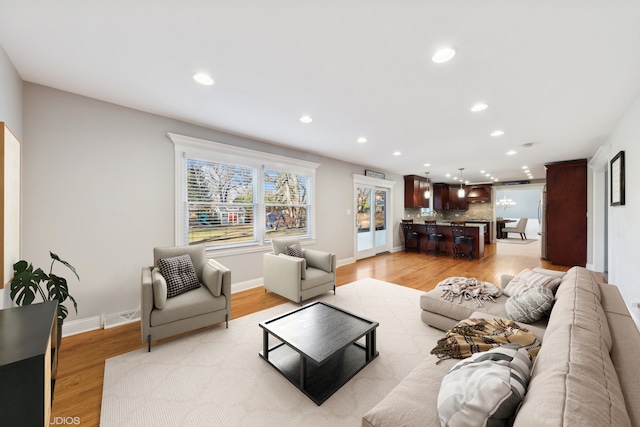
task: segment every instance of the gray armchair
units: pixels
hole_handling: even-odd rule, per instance
[[[298,238],[284,238],[272,239],[273,253],[264,253],[263,264],[264,288],[298,303],[331,290],[335,293],[336,281],[336,254],[309,249],[302,249]],[[293,256],[286,254],[287,248],[295,244],[300,252]]]
[[[147,342],[149,352],[153,341],[222,322],[226,322],[227,328],[231,313],[231,271],[213,259],[206,260],[206,245],[195,245],[193,246],[154,248],[154,266],[142,268],[141,287],[141,326],[142,342]],[[181,255],[189,255],[200,286],[172,297],[168,293],[166,279],[158,268],[160,260],[172,259]]]

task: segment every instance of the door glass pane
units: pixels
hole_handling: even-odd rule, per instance
[[[383,190],[375,190],[375,231],[376,229],[375,238],[375,247],[383,247],[387,245],[386,236],[387,223],[386,212],[386,205],[387,191]]]
[[[370,249],[373,247],[373,232],[372,227],[376,226],[371,222],[371,206],[372,190],[368,188],[358,187],[357,192],[357,205],[356,222],[358,238],[357,240],[358,246],[358,251]]]

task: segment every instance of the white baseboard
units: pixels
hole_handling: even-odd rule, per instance
[[[231,288],[231,292],[232,294],[238,292],[259,287],[263,285],[263,278],[259,278],[257,279],[253,279],[246,281],[233,284],[232,284]]]
[[[99,329],[103,328],[102,327],[102,320],[101,316],[95,316],[87,318],[79,319],[71,321],[64,321],[62,328],[62,336],[64,337]]]
[[[339,267],[350,264],[355,263],[356,261],[355,257],[351,257],[347,258],[340,260],[337,261],[337,267]]]

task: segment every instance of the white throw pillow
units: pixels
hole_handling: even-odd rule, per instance
[[[155,307],[160,310],[164,308],[166,303],[167,297],[167,286],[166,282],[164,278],[157,267],[154,267],[151,272],[154,303]]]
[[[214,266],[209,263],[209,260],[204,266],[202,274],[202,278],[205,285],[214,296],[218,297],[221,295],[222,285],[222,278],[223,274]]]
[[[457,363],[442,380],[437,401],[437,407],[441,425],[450,427],[461,426],[469,426],[472,419],[472,425],[510,426],[518,408],[526,392],[531,370],[531,363],[527,350],[517,344],[507,344],[485,352],[477,353]]]

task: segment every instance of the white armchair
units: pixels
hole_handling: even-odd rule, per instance
[[[335,293],[336,281],[336,254],[309,249],[303,249],[297,237],[282,238],[272,239],[273,253],[264,253],[263,266],[264,288],[298,303],[331,290]],[[298,253],[292,252],[292,244],[298,248]],[[296,254],[287,256],[287,252]]]
[[[142,342],[147,342],[149,352],[153,341],[226,321],[227,328],[231,315],[231,271],[213,259],[206,259],[206,245],[195,245],[193,246],[154,248],[154,266],[143,267],[141,281],[141,326]],[[172,290],[168,288],[165,278],[158,267],[160,260],[171,259],[182,255],[189,255],[193,268],[189,267],[190,271],[194,271],[200,286],[172,297]],[[184,274],[184,270],[175,269],[172,274]]]
[[[506,227],[502,228],[502,232],[504,233],[505,237],[508,237],[508,233],[519,233],[522,240],[526,240],[526,233],[525,233],[528,220],[528,218],[521,218],[518,222],[516,226],[517,227]]]

